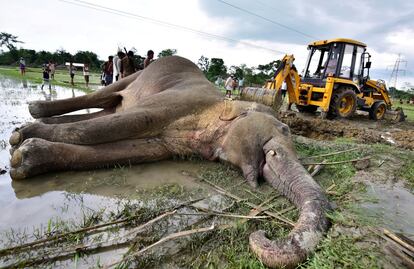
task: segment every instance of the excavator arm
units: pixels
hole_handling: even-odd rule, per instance
[[[294,103],[299,103],[298,96],[298,90],[300,83],[300,77],[293,63],[295,59],[293,55],[285,55],[282,60],[280,65],[276,71],[273,79],[267,81],[264,88],[273,90],[280,91],[284,81],[286,83],[287,91],[289,98],[289,104]]]

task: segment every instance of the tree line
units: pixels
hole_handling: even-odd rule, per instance
[[[201,56],[197,63],[199,67],[203,72],[209,81],[215,82],[219,77],[225,79],[228,75],[233,74],[236,78],[241,79],[243,78],[245,82],[245,85],[262,85],[269,79],[273,78],[274,75],[281,62],[280,60],[276,60],[264,65],[259,65],[256,67],[247,67],[244,63],[238,66],[232,65],[229,67],[226,66],[222,58],[209,58]]]
[[[37,51],[30,49],[25,49],[21,48],[7,51],[0,54],[0,65],[18,65],[20,58],[23,58],[25,61],[27,66],[38,67],[50,61],[52,61],[58,65],[60,65],[71,61],[81,63],[88,63],[92,69],[99,69],[102,63],[94,52],[86,51],[79,51],[73,55],[63,49],[60,49],[54,52],[43,51]]]

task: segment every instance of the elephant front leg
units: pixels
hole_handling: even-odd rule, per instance
[[[157,161],[170,158],[173,153],[167,148],[162,140],[158,139],[148,139],[126,140],[103,144],[86,146],[52,142],[37,138],[27,139],[18,149],[14,151],[11,160],[11,169],[10,174],[13,179],[22,179],[53,171],[80,170],[98,168],[114,165],[133,164],[146,162]]]
[[[107,109],[104,109],[100,111],[86,114],[72,115],[67,115],[52,117],[47,117],[38,119],[37,121],[46,124],[58,124],[75,122],[80,121],[88,120],[108,115],[115,113],[115,108],[111,108]]]

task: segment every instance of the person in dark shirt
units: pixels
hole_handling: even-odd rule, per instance
[[[113,80],[113,56],[110,56],[109,55],[107,63],[106,61],[104,67],[105,81],[105,86],[112,84]]]
[[[50,71],[47,65],[45,64],[44,64],[42,69],[43,83],[41,87],[42,91],[46,82],[49,86],[49,91],[51,88],[50,80],[49,77],[50,79],[49,73]]]

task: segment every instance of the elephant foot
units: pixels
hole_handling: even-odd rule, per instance
[[[48,156],[51,156],[50,151],[48,146],[48,142],[42,139],[35,138],[31,138],[26,140],[22,143],[20,147],[14,149],[10,162],[11,166],[10,174],[12,179],[16,179],[17,180],[27,178],[41,173],[44,171],[49,169]]]
[[[42,123],[36,122],[32,123],[27,123],[23,125],[19,128],[15,128],[15,129],[12,133],[9,139],[9,142],[12,147],[10,154],[11,153],[12,154],[16,148],[17,148],[27,139],[31,137],[37,137],[36,132],[39,128]]]
[[[23,141],[21,133],[18,131],[13,131],[12,135],[10,137],[9,142],[12,147],[15,147],[19,145],[20,143],[21,145],[22,139]]]
[[[39,118],[47,116],[46,114],[45,116],[46,106],[48,104],[43,101],[36,101],[29,103],[29,106],[28,106],[30,114],[36,119]]]

